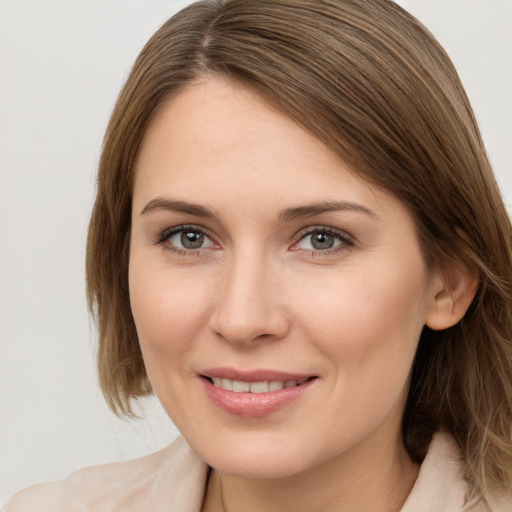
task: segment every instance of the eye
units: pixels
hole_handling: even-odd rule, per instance
[[[313,232],[304,236],[299,243],[298,246],[303,249],[327,250],[340,245],[341,241],[334,235],[325,231],[317,230]]]
[[[310,230],[300,236],[300,241],[292,248],[295,250],[306,250],[311,251],[326,252],[335,249],[354,245],[353,242],[349,236],[331,229],[323,228],[318,228],[316,229]]]
[[[182,227],[184,226],[170,230],[164,233],[160,239],[160,243],[164,242],[171,246],[171,248],[187,251],[192,251],[212,247],[214,246],[213,240],[207,236],[203,230],[193,227]]]

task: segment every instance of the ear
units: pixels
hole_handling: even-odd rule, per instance
[[[475,296],[478,288],[478,276],[474,273],[458,264],[454,263],[450,263],[432,277],[430,292],[431,296],[426,315],[425,324],[430,328],[434,330],[442,330],[453,326],[459,322],[464,316]]]

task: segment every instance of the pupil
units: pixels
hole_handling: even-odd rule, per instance
[[[312,244],[315,249],[323,250],[332,248],[334,243],[334,237],[328,233],[322,232],[315,232],[312,236]]]
[[[202,233],[191,231],[182,232],[181,239],[182,246],[188,249],[196,249],[201,247],[203,243],[204,239],[204,235]]]

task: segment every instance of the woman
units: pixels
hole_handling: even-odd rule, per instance
[[[230,0],[195,3],[168,21],[144,47],[120,95],[105,138],[98,179],[98,191],[89,231],[87,275],[91,308],[99,320],[99,378],[110,406],[120,414],[129,414],[131,401],[153,391],[184,436],[167,449],[141,460],[83,470],[63,482],[35,487],[16,496],[5,510],[133,510],[220,511],[288,510],[407,511],[509,510],[512,473],[511,306],[511,228],[465,93],[446,54],[418,22],[389,0],[308,0],[251,2]]]

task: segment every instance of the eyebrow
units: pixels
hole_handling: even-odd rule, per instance
[[[331,212],[342,211],[357,212],[365,214],[373,218],[377,218],[377,216],[373,211],[358,203],[342,201],[335,201],[331,202],[324,202],[301,206],[288,208],[281,211],[278,217],[280,221],[287,221],[311,217],[325,213]],[[181,201],[173,200],[157,197],[147,203],[141,212],[141,215],[146,215],[154,211],[171,211],[179,213],[183,213],[204,218],[212,218],[216,217],[214,212],[203,206],[198,204]]]
[[[279,216],[279,219],[284,221],[289,220],[294,220],[300,218],[306,218],[311,217],[325,213],[341,211],[358,212],[365,214],[373,218],[377,218],[378,217],[376,213],[364,206],[358,203],[342,201],[336,201],[332,202],[325,202],[296,207],[288,208],[282,211]]]
[[[171,211],[188,214],[205,218],[211,218],[215,217],[214,213],[208,209],[200,205],[192,203],[180,201],[171,200],[159,197],[157,197],[147,203],[140,213],[142,215],[146,215],[154,211]]]

